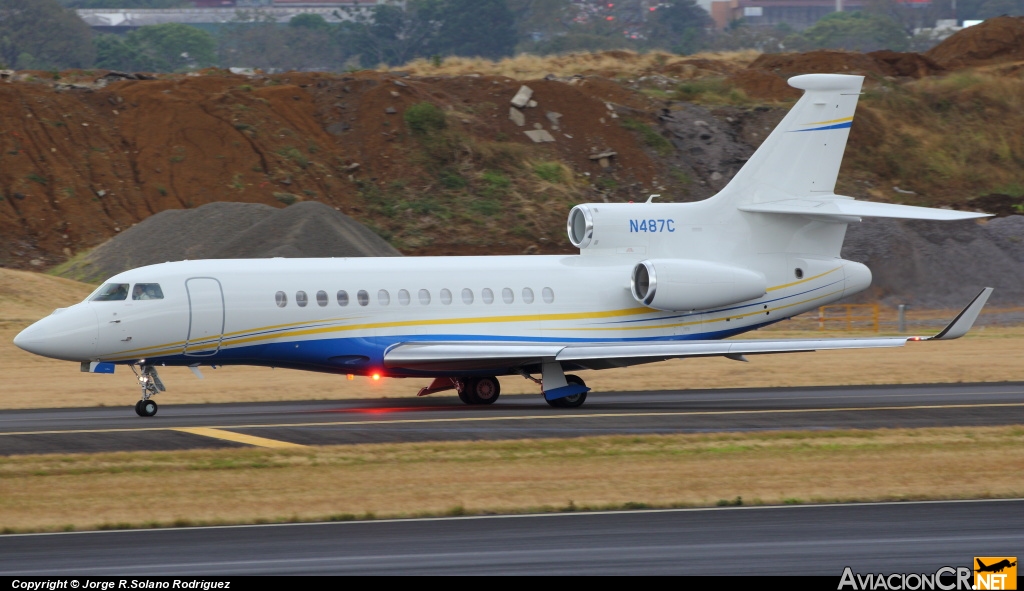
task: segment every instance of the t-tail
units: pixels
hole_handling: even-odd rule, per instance
[[[829,245],[822,245],[822,253],[839,253],[845,233],[845,224],[869,217],[939,220],[955,220],[983,217],[987,214],[862,201],[835,194],[835,187],[863,82],[863,76],[832,74],[809,74],[789,78],[789,85],[803,90],[804,94],[748,161],[723,190],[709,200],[708,205],[723,212],[734,208],[746,212],[798,216],[802,219],[837,223],[842,227],[830,233]],[[792,223],[779,224],[779,232],[789,233],[794,230]]]
[[[827,74],[810,74],[791,78],[788,84],[806,92],[726,187],[714,199],[731,202],[737,205],[777,200],[781,198],[829,196],[833,194],[840,166],[854,116],[863,80],[862,76]]]

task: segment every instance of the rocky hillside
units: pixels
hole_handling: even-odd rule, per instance
[[[403,70],[268,75],[211,70],[184,75],[153,76],[87,71],[2,73],[0,104],[7,115],[0,133],[0,266],[43,270],[66,262],[157,213],[224,201],[280,206],[313,200],[360,221],[405,254],[516,253],[570,252],[563,225],[568,208],[576,202],[641,200],[654,191],[667,200],[693,200],[711,195],[726,183],[787,110],[796,93],[784,81],[791,75],[812,72],[862,73],[868,78],[838,185],[841,193],[876,200],[982,209],[1005,215],[1024,212],[1024,81],[1024,19],[1001,17],[961,31],[926,54],[814,52],[806,54],[677,56],[626,52],[466,63],[459,70],[418,62]]]

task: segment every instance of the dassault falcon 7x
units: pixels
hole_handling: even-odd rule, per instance
[[[143,387],[136,413],[152,417],[158,410],[151,396],[165,389],[156,371],[159,366],[189,366],[199,376],[199,366],[257,365],[345,374],[435,378],[419,395],[455,388],[466,405],[492,404],[500,394],[498,376],[520,375],[537,383],[551,407],[580,407],[589,390],[580,378],[565,371],[608,369],[675,358],[720,356],[743,361],[746,355],[836,349],[903,346],[907,340],[953,339],[967,333],[992,290],[986,287],[947,328],[933,337],[754,340],[721,340],[800,314],[868,288],[872,273],[864,265],[839,258],[847,225],[867,216],[952,221],[986,214],[866,202],[833,193],[863,80],[860,75],[812,74],[790,78],[789,84],[804,91],[799,101],[723,190],[705,201],[686,203],[581,204],[570,210],[566,229],[579,255],[211,260],[168,262],[116,274],[81,303],[55,311],[18,334],[14,344],[38,355],[79,362],[83,371],[111,373],[117,364],[129,365]]]

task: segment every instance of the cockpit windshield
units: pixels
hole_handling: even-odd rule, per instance
[[[159,284],[153,283],[136,283],[132,291],[132,300],[144,300],[163,299],[163,294]]]
[[[127,297],[129,284],[125,283],[109,283],[102,286],[90,299],[90,301],[119,301],[126,300]]]

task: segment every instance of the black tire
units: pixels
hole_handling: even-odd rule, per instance
[[[500,394],[500,385],[497,379],[492,377],[466,379],[463,391],[469,404],[478,405],[489,405],[494,403],[498,398]]]
[[[458,394],[459,399],[465,404],[470,405],[474,403],[471,400],[468,395],[468,387],[470,380],[460,380],[459,385],[456,389]]]
[[[551,407],[558,408],[576,408],[582,406],[587,397],[587,391],[577,394],[552,400],[546,400]],[[578,376],[571,374],[565,376],[568,384],[576,384],[586,386],[585,382]]]
[[[137,415],[141,417],[144,416],[142,408],[142,406],[143,400],[138,400],[134,408]]]
[[[158,410],[158,406],[156,402],[152,400],[143,400],[145,401],[140,401],[139,406],[140,412],[141,410],[140,416],[147,417],[152,417],[156,415]]]

